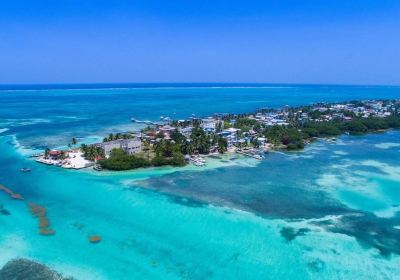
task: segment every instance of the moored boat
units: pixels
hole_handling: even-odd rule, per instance
[[[29,172],[32,170],[30,168],[24,167],[19,170],[22,172]]]

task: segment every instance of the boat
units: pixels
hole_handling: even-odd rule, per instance
[[[203,166],[206,164],[203,162],[199,161],[195,161],[192,163],[196,166]]]
[[[32,170],[30,168],[24,167],[19,170],[22,172],[29,172]]]
[[[132,122],[140,124],[156,125],[157,124],[153,122],[148,120],[139,120],[135,118],[132,117],[131,120]]]
[[[196,166],[204,166],[206,162],[202,157],[198,156],[196,157],[191,158],[192,163]]]
[[[102,171],[102,167],[100,165],[96,165],[92,168],[97,171]]]

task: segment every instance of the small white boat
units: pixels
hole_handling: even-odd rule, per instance
[[[204,163],[205,162],[195,161],[192,163],[196,166],[203,166],[206,164]]]
[[[19,170],[22,172],[29,172],[32,170],[30,168],[24,167]]]
[[[92,168],[97,171],[102,171],[102,167],[100,165],[96,165]]]
[[[206,162],[202,157],[198,156],[191,158],[192,163],[197,166],[204,166]]]

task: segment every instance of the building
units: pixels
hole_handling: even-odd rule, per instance
[[[48,157],[53,160],[58,160],[62,157],[63,153],[62,151],[58,150],[50,150],[48,153]]]
[[[203,128],[204,131],[212,133],[215,132],[218,121],[215,119],[211,117],[200,120],[202,121],[200,126]]]
[[[95,146],[101,148],[106,156],[109,156],[112,150],[115,149],[121,149],[125,151],[128,154],[133,155],[131,154],[136,154],[142,151],[142,143],[140,139],[136,138],[131,138],[133,139],[122,139],[106,142],[95,144]]]
[[[238,133],[240,133],[241,130],[239,129],[233,128],[229,128],[222,131],[223,132],[217,133],[227,140],[228,146],[229,147],[233,146],[239,140]]]
[[[193,127],[189,126],[191,127],[187,127],[181,128],[179,129],[180,133],[184,135],[187,139],[188,138],[192,135],[191,134]]]
[[[165,134],[169,134],[175,130],[176,130],[176,128],[169,125],[165,125],[161,127],[160,126],[159,131]]]

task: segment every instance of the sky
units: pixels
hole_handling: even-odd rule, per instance
[[[400,1],[396,0],[242,0],[95,0],[0,0],[0,84],[67,83],[171,82],[282,83],[332,84],[400,85]]]

